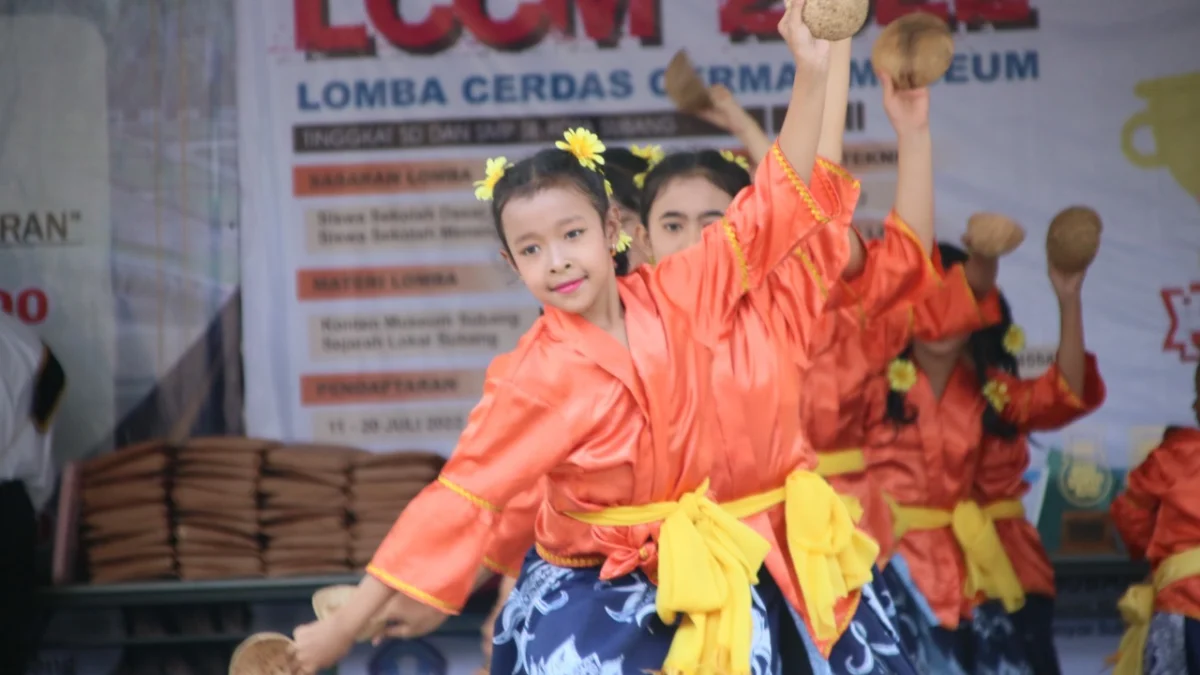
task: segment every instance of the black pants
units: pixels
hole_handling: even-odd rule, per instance
[[[36,651],[33,627],[36,623],[34,615],[35,557],[37,528],[36,515],[23,484],[10,481],[0,483],[0,674],[24,675]]]

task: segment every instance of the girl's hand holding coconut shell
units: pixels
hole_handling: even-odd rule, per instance
[[[962,243],[971,255],[995,259],[1003,256],[1018,248],[1025,238],[1025,231],[1021,226],[1011,219],[1001,214],[984,212],[974,214],[969,218],[966,232],[962,238]]]
[[[809,75],[819,75],[820,79],[804,83],[808,85],[825,87],[824,77],[828,70],[829,64],[830,44],[828,40],[817,38],[811,31],[803,18],[805,8],[810,0],[788,0],[784,14],[778,25],[779,32],[787,44],[794,58],[798,73],[803,72]],[[798,83],[803,80],[798,76]]]

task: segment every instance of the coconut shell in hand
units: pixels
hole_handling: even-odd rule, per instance
[[[232,657],[229,668],[229,675],[295,675],[290,663],[290,652],[295,644],[287,637],[276,633],[259,633],[249,637],[238,646]]]
[[[694,66],[684,49],[674,55],[669,63],[664,75],[664,85],[667,95],[681,112],[692,114],[712,109],[714,105],[707,87],[697,74]]]
[[[940,79],[950,67],[954,53],[954,40],[944,20],[923,12],[913,12],[891,22],[881,33],[875,41],[872,52],[872,63],[882,75],[891,78],[898,90],[908,90],[926,87]]]
[[[850,38],[860,30],[866,21],[869,9],[869,0],[806,0],[802,10],[802,19],[814,38],[830,41],[838,41]]]
[[[1098,251],[1102,229],[1102,222],[1097,212],[1087,206],[1072,206],[1062,211],[1053,218],[1047,232],[1046,252],[1049,264],[1058,271],[1069,274],[1077,273],[1087,269],[1094,259]]]
[[[968,221],[964,242],[971,253],[993,258],[998,258],[1016,249],[1024,241],[1025,235],[1024,229],[1013,220],[1001,214],[984,212],[973,214]]]

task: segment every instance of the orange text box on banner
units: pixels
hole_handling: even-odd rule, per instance
[[[474,159],[452,160],[320,165],[302,165],[293,167],[293,190],[296,197],[364,195],[464,190],[470,189],[474,182],[484,177],[484,162]]]
[[[519,288],[515,275],[499,261],[470,265],[403,266],[312,269],[302,269],[297,272],[297,296],[300,301],[315,301],[365,298],[401,297],[480,293],[514,290]]]
[[[482,394],[485,371],[480,369],[466,370],[385,372],[378,373],[313,374],[301,376],[301,403],[305,406],[321,406],[392,403],[476,398]]]
[[[435,204],[360,206],[309,209],[305,214],[306,249],[311,253],[343,252],[360,252],[383,249],[441,249],[477,247],[499,248],[499,239],[493,224],[489,204],[477,201]]]
[[[515,307],[480,310],[434,310],[414,312],[384,312],[373,314],[331,315],[310,317],[309,322],[310,355],[315,361],[357,360],[374,358],[494,355],[512,350],[521,336],[537,318],[539,311],[536,306]]]

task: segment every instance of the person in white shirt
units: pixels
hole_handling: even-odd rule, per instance
[[[34,331],[6,314],[0,313],[0,673],[24,673],[34,653],[35,644],[31,631],[36,570],[37,516],[54,493],[57,473],[51,449],[51,429],[54,416],[66,385],[66,378],[59,361]]]

